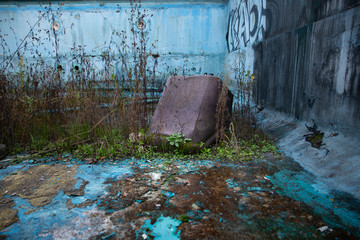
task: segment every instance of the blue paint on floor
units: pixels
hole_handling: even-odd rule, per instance
[[[310,206],[313,208],[314,212],[320,215],[333,227],[341,227],[339,220],[351,229],[355,229],[360,230],[360,201],[350,196],[349,202],[344,197],[345,193],[340,193],[329,190],[324,184],[316,180],[316,178],[310,174],[304,171],[294,171],[285,169],[276,173],[270,177],[272,183],[277,186],[277,190],[280,194],[285,195]]]
[[[151,220],[146,220],[137,234],[143,238],[144,239],[149,238],[148,234],[154,237],[154,239],[161,240],[175,240],[180,239],[180,232],[181,231],[176,228],[182,223],[180,220],[169,217],[165,217],[161,215],[154,224],[151,224]]]
[[[52,200],[51,204],[48,204],[36,210],[26,214],[27,211],[31,210],[35,210],[27,199],[23,199],[19,197],[12,197],[16,204],[14,208],[19,210],[18,215],[19,221],[0,232],[2,234],[6,234],[10,240],[27,239],[34,239],[34,235],[42,239],[54,239],[52,236],[53,232],[52,231],[58,227],[66,225],[72,219],[83,216],[81,215],[87,209],[73,209],[69,211],[66,206],[66,201],[63,200],[68,197],[61,190],[56,197]]]
[[[239,184],[232,179],[227,179],[226,181],[227,183],[229,188],[240,187],[240,184]]]
[[[6,167],[8,168],[2,169],[0,171],[0,180],[4,179],[6,176],[10,175],[19,170],[26,167],[27,166],[23,164],[19,164],[17,165],[13,165]]]
[[[359,238],[360,220],[360,202],[342,193],[332,191],[307,172],[285,164],[269,171],[270,165],[258,163],[248,165],[244,164],[221,163],[214,161],[196,161],[190,162],[176,161],[166,166],[159,161],[133,160],[97,165],[77,165],[76,173],[70,187],[75,191],[60,190],[50,203],[38,208],[32,207],[28,199],[6,195],[5,198],[12,199],[18,212],[18,221],[0,231],[0,235],[6,235],[8,239],[33,239],[34,237],[42,239],[88,239],[95,236],[103,238],[127,238],[126,232],[131,232],[131,238],[148,239],[180,239],[179,227],[181,224],[181,234],[188,234],[192,226],[211,223],[213,228],[231,227],[235,224],[241,224],[244,233],[259,237],[270,233],[277,238],[285,238],[312,237],[314,233],[319,237],[326,237],[331,231],[323,233],[316,229],[325,225],[336,232],[345,230]],[[0,176],[4,177],[10,174],[21,174],[24,164],[0,169]],[[184,224],[176,218],[185,214],[190,219]],[[153,182],[151,173],[159,174],[158,185]],[[52,165],[55,169],[58,165]],[[232,231],[238,231],[236,227]]]
[[[51,203],[39,208],[33,207],[27,199],[23,199],[17,196],[10,197],[17,205],[13,208],[18,210],[18,222],[2,230],[0,234],[8,235],[8,239],[33,239],[35,235],[43,239],[54,239],[54,236],[61,236],[61,231],[68,231],[68,236],[77,236],[76,239],[87,239],[88,235],[84,232],[88,226],[90,220],[85,220],[88,216],[84,213],[97,209],[96,202],[90,203],[96,200],[107,194],[107,186],[104,182],[108,179],[120,178],[126,175],[130,175],[132,172],[131,167],[121,166],[116,167],[112,165],[82,165],[78,167],[77,172],[75,176],[78,180],[73,189],[77,189],[85,182],[89,181],[85,187],[85,192],[84,196],[67,196],[62,190],[52,199]],[[23,168],[23,165],[18,165],[14,166],[10,166],[6,169],[0,171],[1,176],[5,176]],[[82,207],[76,208],[68,209],[66,199],[70,200],[73,204],[79,204],[89,202],[89,204]],[[77,225],[79,229],[73,229]],[[93,227],[96,234],[96,226]],[[81,222],[87,223],[82,226]],[[71,222],[73,226],[69,225]]]
[[[72,204],[80,204],[88,200],[94,201],[105,195],[107,192],[107,188],[108,184],[105,184],[105,181],[111,179],[115,179],[123,177],[123,176],[132,174],[131,167],[122,165],[118,167],[112,166],[114,165],[82,165],[77,168],[77,173],[74,178],[78,178],[78,182],[74,186],[75,189],[77,189],[86,182],[87,184],[85,188],[85,192],[84,196],[79,196],[71,198]]]
[[[171,192],[167,191],[162,191],[163,194],[168,198],[172,198],[175,194]]]

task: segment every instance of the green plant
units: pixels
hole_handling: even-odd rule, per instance
[[[201,151],[201,153],[206,155],[211,153],[212,149],[210,148],[202,148]]]
[[[181,133],[173,133],[173,134],[166,137],[166,139],[172,147],[173,146],[174,146],[178,148],[180,147],[180,144],[186,144],[184,143],[189,142],[192,140],[189,138],[185,138],[185,135]]]
[[[36,150],[37,151],[42,149],[46,146],[47,142],[46,139],[42,138],[43,137],[37,138],[33,137],[33,135],[30,135],[31,139],[30,149]]]
[[[77,151],[77,156],[82,157],[86,157],[93,156],[95,151],[95,149],[93,145],[91,144],[86,144],[78,146]]]

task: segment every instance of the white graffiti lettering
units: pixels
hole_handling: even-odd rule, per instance
[[[239,4],[230,12],[228,23],[227,41],[228,47],[229,52],[231,52],[247,46],[255,44],[263,40],[263,36],[265,35],[266,31],[271,28],[272,15],[270,11],[266,8],[267,2],[274,2],[271,0],[239,0]]]

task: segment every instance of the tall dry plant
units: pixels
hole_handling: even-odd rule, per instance
[[[126,103],[122,110],[127,112],[123,117],[124,125],[128,126],[129,132],[139,132],[140,128],[145,129],[154,110],[154,106],[159,97],[155,92],[160,92],[160,90],[156,90],[155,75],[158,55],[152,52],[155,48],[155,43],[149,44],[149,30],[151,16],[146,9],[142,9],[140,0],[130,0],[130,10],[126,10],[129,15],[130,33],[124,31],[119,32],[114,31],[110,43],[112,49],[116,49],[120,59],[122,75],[117,88],[116,97],[125,99]],[[149,65],[148,60],[150,57],[154,58],[154,62],[152,66]]]
[[[218,101],[216,111],[216,143],[222,142],[228,140],[227,134],[229,129],[229,125],[231,121],[232,113],[233,95],[230,91],[227,86],[229,79],[226,77],[223,83],[220,85],[221,89],[218,99]]]
[[[256,122],[255,115],[256,112],[253,106],[253,95],[255,83],[255,75],[249,71],[245,70],[244,56],[240,54],[231,65],[227,67],[231,74],[227,74],[224,81],[224,86],[229,86],[230,90],[227,87],[223,88],[219,98],[217,110],[217,124],[216,128],[217,132],[217,141],[228,141],[236,145],[236,139],[242,139],[247,140],[252,138],[255,133]],[[227,111],[229,103],[228,95],[233,95],[233,101],[231,101],[232,105],[229,109],[232,109],[232,113],[230,116]],[[228,121],[224,120],[228,118]]]
[[[48,30],[49,23],[42,28],[39,23],[44,18],[50,23],[54,21],[54,14],[61,15],[61,7],[55,11],[51,6],[45,7],[45,12],[40,13],[38,21],[30,27],[27,35],[19,44],[15,52],[11,52],[7,42],[0,34],[0,43],[4,53],[9,55],[1,62],[0,77],[0,142],[13,146],[19,145],[24,146],[35,141],[62,141],[70,136],[76,136],[71,139],[72,143],[85,138],[95,142],[101,128],[106,129],[110,127],[121,129],[125,136],[131,132],[137,132],[142,128],[146,128],[153,105],[159,97],[151,92],[155,87],[155,68],[157,55],[148,50],[148,33],[150,29],[146,26],[152,16],[148,14],[146,9],[142,9],[139,0],[131,0],[129,13],[130,32],[123,31],[119,32],[114,28],[111,41],[108,47],[109,51],[104,51],[100,57],[105,68],[100,71],[96,68],[92,56],[88,55],[83,46],[75,46],[70,49],[73,58],[77,61],[78,65],[72,66],[70,74],[65,74],[65,68],[61,64],[58,48],[62,47],[54,29]],[[35,30],[46,32],[46,36],[52,43],[52,49],[46,49],[48,56],[55,52],[54,58],[51,62],[43,58],[44,53],[32,46],[40,45],[41,41],[36,35]],[[152,57],[156,60],[154,66],[149,66],[148,57]],[[32,52],[33,61],[26,60],[23,56]],[[120,65],[120,75],[115,72],[116,64]]]

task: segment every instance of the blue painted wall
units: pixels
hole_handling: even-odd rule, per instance
[[[119,35],[127,36],[125,40],[127,45],[131,45],[131,24],[129,20],[131,8],[129,1],[116,2],[112,1],[88,2],[53,2],[51,6],[34,1],[20,2],[9,2],[0,3],[0,24],[1,34],[0,45],[1,67],[11,72],[26,71],[27,67],[38,69],[59,65],[64,69],[64,79],[68,79],[71,75],[75,66],[82,67],[84,56],[87,60],[86,66],[91,65],[98,73],[99,79],[104,75],[105,65],[109,63],[104,60],[103,55],[109,53],[114,57],[108,69],[112,74],[122,74],[119,62],[119,51],[122,39]],[[185,74],[190,75],[208,73],[221,74],[227,45],[225,40],[228,9],[227,1],[182,1],[178,2],[158,1],[144,1],[140,10],[147,15],[144,19],[147,25],[144,30],[148,35],[147,49],[154,55],[160,55],[156,60],[156,74],[159,81],[165,81],[171,73]],[[155,63],[155,58],[149,56],[148,63],[150,70]],[[20,46],[20,49],[9,64],[9,58]],[[52,30],[53,22],[60,23],[56,31]]]

